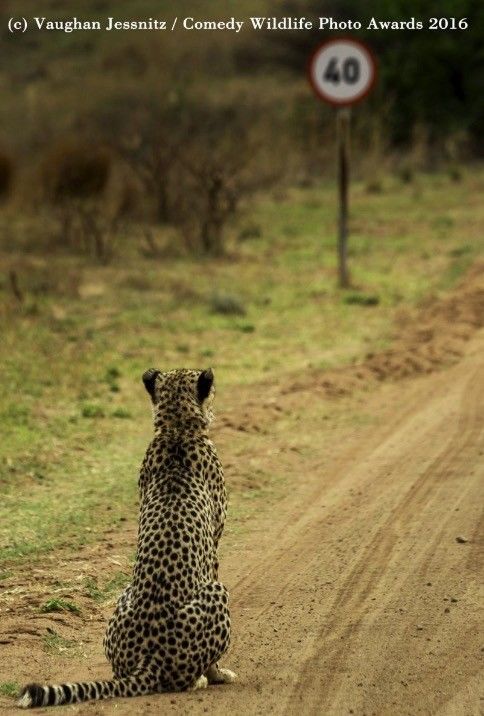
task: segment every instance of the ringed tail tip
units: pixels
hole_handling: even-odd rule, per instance
[[[43,705],[44,690],[42,686],[38,684],[33,683],[25,686],[20,690],[16,704],[19,708],[31,708]]]

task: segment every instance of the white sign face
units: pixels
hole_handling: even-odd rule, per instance
[[[371,89],[376,78],[376,70],[375,61],[369,49],[359,42],[351,39],[329,40],[318,48],[312,57],[309,66],[309,78],[314,90],[321,99],[335,105],[349,105],[357,102],[367,95]]]

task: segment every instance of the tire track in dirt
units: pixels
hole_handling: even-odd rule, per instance
[[[406,523],[415,524],[438,503],[456,471],[466,462],[473,463],[482,447],[482,437],[484,394],[484,367],[480,364],[476,367],[452,372],[461,374],[450,392],[442,377],[434,381],[446,389],[443,398],[438,395],[422,410],[414,409],[418,416],[423,412],[423,427],[432,416],[431,425],[426,432],[415,429],[407,413],[407,424],[397,432],[397,443],[402,444],[400,456],[391,456],[391,438],[384,441],[383,451],[387,461],[379,467],[379,475],[369,476],[372,483],[379,482],[378,490],[387,487],[393,500],[391,483],[381,486],[381,475],[389,477],[394,481],[401,473],[405,479],[397,499],[372,533],[372,537],[358,548],[360,555],[347,574],[337,580],[342,584],[327,611],[332,614],[310,640],[301,656],[301,666],[292,661],[293,685],[285,707],[281,708],[285,694],[284,685],[278,689],[279,704],[272,704],[270,712],[303,713],[346,713],[335,709],[330,700],[342,683],[336,677],[341,671],[348,640],[358,638],[358,624],[369,610],[368,598],[385,578],[385,572],[393,559],[401,571],[396,587],[403,589],[415,564],[420,566],[420,573],[426,573],[434,551],[443,538],[453,514],[441,510],[433,529],[433,535],[420,545],[412,560],[408,560],[409,550],[415,543],[415,537],[402,553],[398,531]],[[235,608],[254,607],[265,600],[266,604],[252,610],[250,622],[256,621],[259,633],[264,633],[263,617],[274,613],[274,603],[285,597],[292,597],[297,585],[310,581],[315,561],[321,556],[315,546],[325,537],[329,544],[326,522],[317,518],[319,507],[315,491],[310,498],[312,509],[294,525],[290,527],[277,549],[273,549],[253,571],[233,586]],[[413,449],[421,431],[425,438],[412,461],[407,450]],[[451,495],[456,505],[464,497],[460,485]],[[380,602],[389,603],[391,594],[380,595]],[[314,689],[315,673],[319,673],[320,688]],[[244,676],[248,681],[256,675],[257,668]],[[340,514],[340,530],[349,519]],[[322,499],[327,500],[326,486],[320,487]],[[476,491],[476,484],[473,480],[467,492]],[[397,713],[388,703],[385,713]],[[403,439],[399,432],[410,432],[410,438]],[[456,401],[457,396],[459,400],[452,416],[450,409]],[[241,648],[246,639],[242,638],[235,648]],[[374,458],[380,458],[381,449],[376,449]],[[311,527],[311,540],[304,535]],[[426,466],[419,472],[419,461]],[[272,589],[273,584],[278,584],[278,592]],[[244,625],[239,622],[239,628],[243,633]]]
[[[442,452],[409,488],[407,493],[381,525],[346,578],[334,600],[334,615],[325,625],[315,640],[321,644],[306,659],[300,672],[297,686],[288,702],[287,713],[294,713],[301,704],[299,696],[301,692],[310,693],[315,670],[315,661],[322,660],[328,677],[324,680],[324,697],[319,693],[314,693],[314,702],[304,701],[304,713],[330,712],[333,692],[332,685],[333,677],[338,674],[338,669],[327,668],[341,663],[347,648],[346,640],[355,634],[354,626],[360,621],[366,609],[369,595],[375,590],[382,579],[397,543],[397,534],[393,528],[394,524],[402,524],[413,515],[418,507],[426,504],[435,488],[435,482],[448,479],[452,476],[451,467],[459,464],[459,458],[466,454],[471,446],[482,445],[484,392],[484,367],[480,366],[469,379],[461,399],[461,405],[456,427],[447,446]],[[429,551],[429,560],[444,531],[446,519],[437,528],[432,541],[427,545],[422,555]],[[351,615],[351,621],[342,618],[345,612]],[[403,465],[397,463],[392,467],[394,472]],[[378,571],[369,566],[373,564],[378,565]]]

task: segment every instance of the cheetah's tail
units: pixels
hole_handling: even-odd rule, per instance
[[[77,703],[92,700],[98,700],[112,697],[144,695],[155,692],[157,688],[147,684],[146,679],[140,679],[140,673],[123,678],[117,678],[107,681],[97,681],[74,683],[67,683],[59,685],[49,685],[29,684],[23,687],[18,695],[17,706],[24,709],[45,706],[52,706]]]

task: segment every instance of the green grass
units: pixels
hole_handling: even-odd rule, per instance
[[[239,385],[249,385],[267,377],[276,382],[312,367],[329,368],[350,362],[389,344],[395,308],[418,303],[426,294],[449,290],[484,248],[482,229],[484,222],[484,170],[467,170],[458,184],[445,175],[422,176],[408,185],[388,176],[384,192],[368,194],[363,183],[352,186],[350,249],[351,292],[341,292],[336,286],[335,218],[335,188],[330,184],[288,191],[286,200],[276,202],[269,196],[260,198],[232,228],[234,240],[229,258],[217,260],[163,259],[162,263],[140,257],[134,242],[127,243],[113,264],[104,268],[70,256],[18,256],[12,249],[0,255],[3,275],[16,261],[28,308],[13,302],[7,281],[0,282],[1,325],[0,372],[2,439],[0,447],[0,558],[5,561],[32,558],[63,545],[75,549],[98,538],[103,531],[121,524],[121,519],[137,520],[137,472],[151,434],[151,410],[140,377],[148,367],[213,366],[217,382],[217,409],[222,413]],[[247,315],[212,311],[213,295],[235,297]],[[59,294],[55,277],[77,272],[82,294]],[[10,225],[12,243],[31,226],[21,215]],[[50,289],[38,294],[30,286],[31,271],[38,285],[39,273],[48,275]],[[249,220],[260,229],[236,244],[236,237]],[[245,500],[243,489],[231,493],[234,515]],[[378,297],[378,305],[365,305],[371,297]],[[96,586],[104,596],[107,586]]]
[[[95,601],[101,603],[113,597],[113,596],[117,597],[128,584],[131,580],[131,575],[128,575],[122,572],[119,572],[102,586],[95,580],[91,578],[87,578],[84,583],[84,587],[86,595]]]
[[[47,634],[43,637],[43,647],[45,652],[58,655],[62,654],[68,656],[74,656],[76,651],[78,650],[78,645],[76,641],[67,639],[58,634],[55,630],[49,629]]]
[[[4,682],[0,684],[0,695],[15,698],[20,690],[20,685],[16,682]]]
[[[78,606],[71,602],[60,598],[53,598],[48,600],[40,607],[39,611],[43,613],[57,612],[61,612],[65,611],[70,612],[76,614],[80,614],[80,610]]]

